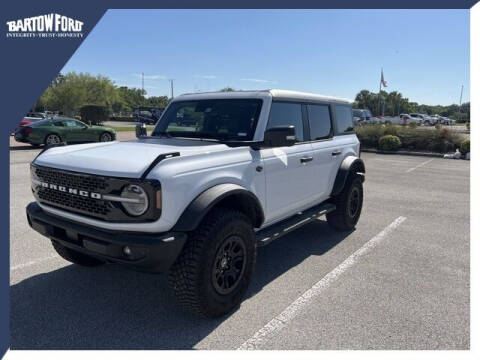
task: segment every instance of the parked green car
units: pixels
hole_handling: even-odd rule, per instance
[[[56,117],[35,122],[18,128],[15,133],[15,140],[19,142],[29,143],[34,146],[57,144],[63,142],[70,144],[74,143],[95,142],[105,142],[115,140],[116,136],[115,130],[111,128],[102,126],[90,126],[78,120],[64,117]]]

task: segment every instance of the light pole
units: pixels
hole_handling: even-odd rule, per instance
[[[461,120],[461,109],[462,101],[463,93],[463,89],[464,85],[462,83],[461,90],[459,105],[459,116],[458,120]]]
[[[174,87],[173,83],[175,79],[169,79],[171,88],[171,99],[173,99],[174,95]]]

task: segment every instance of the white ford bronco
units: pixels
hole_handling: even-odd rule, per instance
[[[257,249],[322,215],[333,228],[343,231],[353,230],[361,213],[363,199],[364,163],[359,157],[359,142],[354,131],[351,103],[346,100],[306,93],[276,90],[182,94],[168,105],[149,137],[141,124],[137,126],[137,139],[130,141],[48,147],[31,164],[32,191],[36,200],[27,206],[27,219],[32,228],[50,239],[58,255],[73,263],[86,266],[119,263],[142,271],[157,272],[168,271],[170,283],[180,302],[188,308],[206,317],[219,317],[238,306],[246,292],[255,267]]]

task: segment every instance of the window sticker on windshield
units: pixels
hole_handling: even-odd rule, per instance
[[[241,132],[236,134],[238,135],[236,136],[247,136],[247,133]]]

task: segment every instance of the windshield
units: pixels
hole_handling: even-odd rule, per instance
[[[208,100],[198,100],[173,102],[165,112],[152,133],[152,136],[159,136],[163,135],[177,137],[240,141],[252,141],[263,101],[259,99],[210,99]]]

